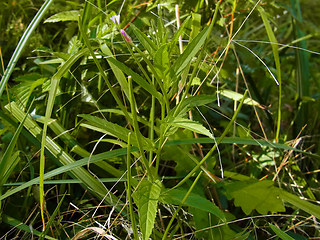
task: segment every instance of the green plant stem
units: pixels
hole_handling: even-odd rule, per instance
[[[141,134],[138,123],[137,118],[136,109],[136,105],[134,97],[132,83],[132,79],[130,75],[128,78],[129,88],[130,102],[132,118],[133,118],[133,126],[136,137],[137,138],[138,146],[141,156],[142,161],[148,173],[151,173],[147,176],[153,178],[152,174],[150,170],[148,161],[145,156],[144,150],[142,145]]]
[[[131,152],[131,131],[128,135],[127,160],[127,195],[129,207],[130,217],[131,222],[133,231],[134,237],[135,240],[138,240],[139,238],[137,230],[136,220],[134,215],[132,199],[131,194],[131,166],[131,160],[130,156]]]
[[[15,67],[15,66],[19,59],[21,54],[25,47],[33,32],[36,28],[40,22],[54,0],[46,0],[37,13],[31,22],[28,26],[21,38],[10,60],[2,78],[0,84],[0,97],[1,97],[7,83]]]
[[[189,196],[199,179],[200,179],[202,172],[199,172],[198,176],[196,178],[189,189],[187,193],[184,197],[179,206],[176,210],[171,218],[169,223],[166,228],[165,232],[162,238],[162,240],[165,240],[169,232],[171,226],[173,222],[176,217],[182,206],[185,202]]]
[[[169,191],[176,188],[180,186],[186,182],[202,165],[213,153],[216,149],[218,145],[222,142],[223,139],[229,131],[233,125],[233,123],[235,120],[241,109],[247,94],[247,90],[246,90],[235,113],[222,134],[216,142],[216,143],[206,155],[197,165],[196,167],[192,169],[190,173],[175,186],[169,190]]]
[[[150,119],[149,138],[153,143],[154,139],[154,131],[155,115],[155,96],[152,95],[151,98],[151,104],[150,115]],[[151,164],[153,157],[153,151],[150,151],[149,154],[149,165]],[[154,78],[152,81],[154,85]]]
[[[82,27],[81,22],[81,20],[79,20],[79,29],[86,46],[89,50],[90,54],[92,57],[100,73],[108,87],[111,93],[117,104],[123,112],[126,118],[130,124],[132,124],[132,120],[127,111],[125,107],[122,103],[120,99],[115,91],[112,86],[103,70],[101,65],[97,59],[94,53],[88,38]]]

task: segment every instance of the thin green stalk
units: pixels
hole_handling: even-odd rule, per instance
[[[133,126],[137,140],[138,144],[138,146],[141,156],[142,161],[148,173],[150,173],[151,174],[147,176],[149,176],[153,179],[152,174],[149,167],[148,161],[145,156],[144,150],[142,145],[141,134],[138,123],[137,119],[136,108],[136,104],[133,92],[132,81],[132,79],[130,75],[128,78],[129,88],[130,102],[132,118],[133,118]]]
[[[173,222],[176,217],[182,206],[185,202],[189,196],[199,179],[200,179],[202,172],[199,172],[198,176],[196,178],[189,189],[187,193],[184,197],[179,206],[176,210],[171,218],[169,223],[166,228],[165,232],[162,238],[162,240],[165,240],[169,232],[171,226]]]
[[[1,80],[0,85],[0,97],[1,97],[7,83],[15,67],[15,66],[19,59],[21,54],[25,47],[33,32],[36,28],[40,22],[54,0],[46,0],[45,2],[39,10],[31,22],[28,26],[20,40],[12,56]]]
[[[190,173],[175,186],[169,190],[169,191],[176,188],[180,186],[186,182],[202,165],[213,153],[216,149],[218,145],[222,142],[223,139],[229,131],[233,125],[233,123],[235,120],[241,109],[247,94],[247,90],[246,90],[235,113],[222,134],[218,139],[215,144],[202,160],[198,163],[196,167],[192,169]]]
[[[123,112],[126,118],[130,124],[132,124],[132,120],[127,111],[125,107],[122,103],[120,99],[115,91],[112,86],[103,70],[101,65],[99,61],[97,59],[94,53],[89,40],[86,34],[83,29],[81,24],[81,20],[79,20],[79,29],[86,46],[89,50],[90,54],[92,57],[100,73],[108,87],[110,91],[110,92],[117,103],[117,104]]]
[[[131,131],[128,135],[127,155],[127,195],[129,207],[130,217],[133,231],[134,237],[135,240],[138,240],[139,238],[137,230],[137,227],[136,220],[134,215],[133,206],[131,194],[131,166],[131,160],[130,156],[131,152]]]
[[[150,122],[149,134],[149,138],[153,143],[154,139],[154,131],[155,115],[155,96],[152,95],[151,98],[151,105],[150,114],[150,118],[149,122]],[[149,154],[149,165],[151,164],[153,157],[153,151],[150,151]],[[154,78],[152,81],[153,85],[154,83]]]

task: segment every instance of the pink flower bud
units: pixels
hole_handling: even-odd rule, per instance
[[[124,31],[126,30],[120,29],[121,34],[122,34],[127,42],[132,42],[132,40],[130,36]]]

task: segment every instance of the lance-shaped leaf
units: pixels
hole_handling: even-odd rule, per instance
[[[211,213],[216,216],[222,220],[225,220],[225,216],[223,212],[216,206],[210,201],[202,196],[199,195],[194,193],[190,193],[189,197],[187,199],[184,203],[183,205],[195,208],[199,210],[200,210]],[[187,189],[179,188],[177,189],[162,191],[164,192],[161,196],[160,201],[167,204],[171,204],[180,205],[184,197],[187,193]]]
[[[197,53],[203,45],[208,35],[209,31],[209,27],[207,27],[199,33],[192,41],[187,47],[184,51],[178,58],[175,63],[174,62],[173,68],[175,75],[178,75],[187,65],[191,63],[192,59]]]
[[[154,55],[154,54],[157,49],[157,47],[155,43],[153,43],[151,39],[146,36],[143,32],[138,29],[135,25],[131,24],[130,26],[132,29],[134,34],[135,34],[139,41],[145,48],[149,53],[150,55]]]
[[[116,124],[100,118],[93,116],[84,114],[78,115],[88,121],[87,123],[82,123],[81,126],[97,131],[111,135],[120,139],[126,142],[127,142],[129,132],[133,132],[130,130]],[[142,143],[145,150],[152,150],[153,146],[152,141],[145,137],[141,136]],[[138,146],[137,138],[135,133],[133,133],[132,136],[132,140],[131,144],[134,146]]]
[[[157,211],[157,206],[161,191],[161,182],[158,180],[152,183],[147,180],[143,180],[138,189],[132,196],[138,207],[139,211],[139,219],[141,231],[143,235],[143,240],[148,240],[154,226],[155,219]]]
[[[212,135],[209,130],[204,127],[203,125],[198,122],[186,118],[178,117],[169,117],[168,119],[163,126],[167,128],[166,131],[166,132],[168,136],[173,134],[174,133],[175,133],[178,128],[184,128],[200,134],[202,134],[211,138],[213,136]]]
[[[134,81],[148,92],[155,97],[160,100],[162,99],[162,95],[158,92],[154,86],[150,84],[143,78],[142,77],[127,66],[124,64],[111,57],[107,60],[112,63],[116,66],[122,71],[129,76],[131,76]]]

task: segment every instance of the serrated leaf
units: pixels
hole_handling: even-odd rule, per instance
[[[207,27],[199,33],[191,42],[184,51],[178,58],[174,64],[173,67],[176,76],[177,75],[190,63],[191,63],[192,59],[200,49],[204,43],[208,35],[209,31],[209,27]]]
[[[104,119],[99,118],[94,116],[84,114],[78,115],[89,122],[81,125],[82,126],[97,131],[109,134],[122,140],[126,142],[127,142],[128,138],[128,134],[132,131],[116,124],[110,122]],[[153,149],[151,140],[148,139],[142,136],[141,136],[144,149],[147,150],[151,150]],[[132,140],[131,144],[134,146],[138,146],[137,138],[136,137],[135,133],[133,133],[132,136]]]
[[[238,93],[231,90],[220,90],[218,93],[221,95],[233,100],[239,101],[243,98],[243,94]],[[244,104],[250,105],[259,106],[260,104],[251,98],[247,98],[244,100]]]
[[[73,10],[69,11],[66,11],[60,12],[56,14],[53,15],[44,21],[44,23],[53,23],[57,22],[74,21],[78,21],[80,13],[80,11],[78,10]]]
[[[281,212],[285,211],[285,207],[283,205],[282,200],[279,195],[280,195],[280,191],[277,187],[273,186],[274,182],[272,181],[265,180],[263,181],[239,181],[225,184],[225,188],[229,199],[234,199],[235,206],[240,206],[245,214],[249,215],[254,209],[261,214],[266,214],[269,212]]]
[[[184,205],[189,207],[193,207],[200,210],[211,213],[219,218],[225,221],[225,217],[223,212],[216,206],[211,202],[205,198],[199,195],[194,193],[190,193],[189,197],[187,199],[184,203]],[[180,205],[184,197],[187,193],[188,189],[179,188],[177,189],[170,190],[168,191],[164,191],[164,192],[159,200],[164,203],[178,205]]]
[[[148,240],[154,226],[155,219],[157,211],[157,206],[161,191],[161,182],[158,180],[152,183],[147,180],[143,180],[138,189],[132,196],[138,207],[139,211],[139,216],[140,226],[143,237],[144,240]]]

